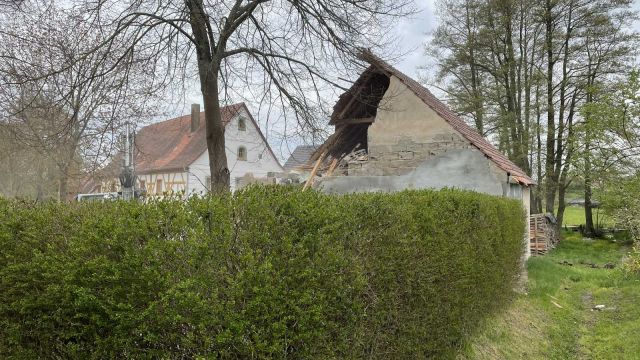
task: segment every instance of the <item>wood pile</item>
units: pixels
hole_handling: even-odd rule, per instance
[[[559,240],[558,232],[556,227],[545,214],[532,214],[529,219],[530,233],[530,247],[531,255],[544,255],[551,249],[555,247]]]

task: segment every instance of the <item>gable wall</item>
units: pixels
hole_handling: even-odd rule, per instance
[[[397,191],[409,189],[453,187],[513,198],[520,200],[528,215],[530,208],[529,200],[530,192],[529,187],[508,183],[508,174],[484,155],[401,82],[398,78],[391,76],[389,87],[380,103],[374,123],[368,129],[368,149],[369,157],[367,161],[349,163],[348,174],[355,177],[333,177],[321,180],[318,185],[327,192],[341,193],[379,191]],[[528,225],[525,231],[525,257],[530,255],[528,244],[529,232]]]
[[[245,118],[246,130],[244,131],[239,130],[238,123],[240,116],[236,116],[232,120],[226,127],[225,131],[226,151],[228,167],[230,171],[231,187],[232,192],[236,190],[237,179],[242,177],[250,173],[256,178],[266,177],[269,172],[281,172],[283,171],[277,160],[268,149],[258,129],[251,120],[245,109],[243,109],[241,115]],[[202,193],[206,192],[206,177],[210,175],[209,168],[209,159],[208,152],[205,151],[196,161],[189,166],[188,183],[188,193]],[[237,152],[240,146],[244,146],[247,151],[247,161],[238,160]]]
[[[430,108],[399,80],[392,76],[389,87],[380,104],[375,121],[368,129],[368,144],[369,160],[366,164],[362,164],[362,170],[356,163],[349,167],[350,175],[399,175],[406,174],[415,169],[421,163],[452,149],[463,149],[474,148],[456,130]]]

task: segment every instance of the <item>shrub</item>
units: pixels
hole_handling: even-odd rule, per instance
[[[509,298],[514,279],[520,268],[524,223],[521,205],[516,201],[468,192],[450,190],[335,196],[285,187],[250,187],[234,196],[176,201],[46,204],[0,200],[0,358],[190,358],[203,357],[238,358],[363,358],[450,357],[465,335],[485,317]]]
[[[624,261],[623,268],[629,275],[640,276],[640,200],[636,197],[628,194],[637,194],[640,190],[640,177],[636,177],[623,182],[610,197],[610,210],[613,214],[616,221],[617,225],[625,229],[628,234],[633,245],[633,247]]]

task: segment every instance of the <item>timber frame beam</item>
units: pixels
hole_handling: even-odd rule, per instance
[[[340,124],[359,124],[366,123],[370,124],[374,122],[375,118],[376,117],[366,117],[364,118],[352,118],[342,119],[340,120]]]

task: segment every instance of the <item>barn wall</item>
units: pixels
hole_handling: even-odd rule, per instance
[[[508,174],[475,147],[409,89],[398,78],[391,76],[390,84],[381,102],[375,120],[368,130],[368,160],[350,162],[348,166],[348,176],[340,176],[324,178],[317,182],[316,186],[329,193],[375,192],[379,191],[390,192],[408,189],[442,188],[449,187],[470,190],[500,196],[506,196],[521,200],[528,216],[529,210],[529,187],[511,183]],[[525,236],[526,251],[523,256],[529,257],[529,233],[527,225]]]
[[[378,176],[407,174],[415,170],[419,165],[453,149],[476,149],[449,124],[428,106],[399,80],[392,75],[389,86],[382,100],[374,122],[368,129],[368,148],[369,158],[367,162],[349,164],[349,175],[371,175]],[[502,178],[506,181],[506,173],[494,166],[490,168],[496,172],[496,176]]]
[[[227,162],[230,170],[231,186],[231,190],[235,191],[237,183],[242,181],[239,179],[250,173],[256,178],[266,177],[269,172],[283,172],[282,168],[277,160],[268,149],[260,134],[259,130],[249,118],[248,114],[243,110],[243,113],[233,118],[231,122],[226,126],[225,134]],[[202,193],[206,192],[206,177],[210,175],[209,168],[209,157],[206,150],[196,161],[189,166],[189,193]],[[247,151],[247,161],[238,160],[237,152],[240,146],[244,146]],[[244,131],[239,130],[238,123],[241,116],[245,118],[246,130]]]
[[[438,189],[449,187],[476,191],[493,195],[502,196],[504,190],[499,178],[490,165],[488,160],[477,149],[453,149],[434,156],[428,161],[424,161],[406,174],[394,176],[380,175],[350,176],[339,176],[320,179],[317,184],[323,191],[331,193],[373,192],[380,191],[387,192],[400,191],[406,189],[420,189],[431,188]]]

